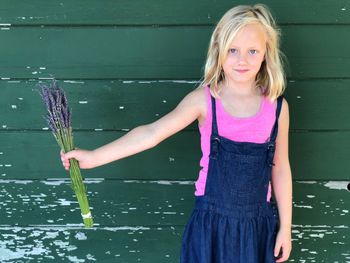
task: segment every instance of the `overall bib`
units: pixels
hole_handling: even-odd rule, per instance
[[[277,98],[276,119],[269,139],[266,143],[238,142],[222,137],[218,134],[215,99],[211,96],[212,110],[212,128],[208,171],[205,192],[204,196],[195,196],[195,207],[183,233],[180,261],[182,263],[275,263],[273,254],[279,223],[279,218],[276,204],[267,201],[268,186],[271,179],[273,162],[275,150],[275,142],[278,130],[278,118],[280,113],[283,96]]]

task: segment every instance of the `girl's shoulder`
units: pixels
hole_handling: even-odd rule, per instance
[[[208,86],[200,86],[193,90],[192,92],[196,99],[195,98],[196,104],[198,105],[200,112],[200,116],[199,114],[198,121],[199,123],[203,123],[207,114],[208,103],[210,100],[210,90]]]

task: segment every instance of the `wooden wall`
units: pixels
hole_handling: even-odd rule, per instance
[[[89,230],[84,229],[75,198],[69,186],[68,176],[61,166],[57,146],[42,117],[45,112],[35,85],[54,75],[67,93],[72,108],[76,146],[91,149],[124,135],[128,130],[138,125],[151,122],[173,109],[184,96],[195,87],[201,77],[210,36],[216,21],[232,6],[253,1],[140,0],[136,1],[89,0],[61,1],[32,0],[28,1],[1,0],[0,5],[0,197],[0,262],[178,262],[182,232],[192,209],[194,193],[193,181],[197,179],[200,156],[199,139],[196,122],[153,149],[94,170],[84,170],[90,203],[96,226]],[[293,250],[289,262],[350,262],[349,222],[350,140],[350,58],[349,54],[350,32],[350,1],[302,0],[290,1],[266,0],[262,2],[270,6],[282,30],[282,48],[289,61],[287,90],[285,95],[290,107],[290,158],[293,176]]]

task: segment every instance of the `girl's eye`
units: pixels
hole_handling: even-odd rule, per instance
[[[252,55],[257,54],[257,50],[250,50],[249,53],[252,54]]]
[[[239,51],[236,50],[238,49],[233,48],[229,49],[229,52],[233,54],[235,54]]]

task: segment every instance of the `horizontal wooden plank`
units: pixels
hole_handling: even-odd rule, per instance
[[[26,260],[38,262],[135,262],[170,262],[175,263],[179,261],[181,245],[181,238],[184,228],[179,226],[163,227],[128,227],[130,226],[87,229],[71,226],[45,227],[41,226],[27,227],[0,227],[2,238],[0,245],[0,259],[2,263],[21,262],[17,260]],[[292,252],[289,259],[290,262],[346,262],[350,260],[349,242],[348,237],[350,233],[349,228],[345,226],[337,226],[331,227],[312,225],[303,225],[301,226],[293,226],[292,238],[293,242]]]
[[[97,80],[75,81],[66,80],[58,82],[66,91],[70,106],[73,112],[73,125],[74,129],[84,129],[113,130],[130,129],[142,124],[148,123],[154,121],[172,110],[180,101],[183,97],[198,85],[195,81],[126,81],[119,80],[103,81]],[[30,81],[0,81],[0,109],[3,113],[0,119],[0,124],[6,126],[6,129],[41,129],[46,127],[47,125],[43,118],[46,110],[37,90],[38,81],[28,80]],[[194,124],[191,128],[196,128]],[[17,118],[21,119],[20,123]]]
[[[185,180],[195,180],[198,176],[199,168],[199,161],[201,157],[199,136],[198,132],[185,131],[177,134],[164,141],[154,148],[138,154],[92,170],[84,170],[83,175],[88,178],[97,177],[120,179],[162,179]],[[350,171],[348,160],[350,147],[349,132],[291,132],[290,137],[290,162],[294,179],[311,180],[323,179],[328,180],[340,179],[348,180]],[[60,163],[58,147],[52,135],[48,132],[0,132],[0,179],[39,179],[63,177],[65,172]],[[124,132],[75,132],[76,146],[85,149],[92,149],[116,139],[124,134]]]
[[[15,2],[8,0],[3,0],[0,4],[0,18],[1,23],[9,23],[19,25],[30,25],[53,24],[68,25],[72,24],[77,25],[89,25],[93,24],[98,25],[135,25],[170,24],[174,25],[183,24],[212,24],[219,20],[226,10],[238,4],[254,4],[257,2],[251,0],[220,1],[214,3],[208,0],[202,1],[187,1],[183,0],[175,1],[140,0],[138,1],[88,0],[82,1],[54,0],[50,1],[40,0],[31,1],[30,4],[22,1]],[[259,2],[266,4],[271,8],[279,23],[350,23],[350,18],[348,12],[349,6],[342,1],[328,1],[324,0],[320,1],[315,0],[283,2],[283,5],[277,0],[264,0]]]
[[[194,177],[198,175],[200,154],[199,141],[198,133],[190,132],[183,132],[172,137],[154,148],[128,158],[123,159],[108,165],[91,170],[84,170],[82,175],[88,178],[95,177],[133,179],[137,178],[139,179],[150,178],[183,180]],[[28,179],[37,179],[65,177],[66,173],[61,165],[59,155],[59,147],[50,132],[11,132],[9,133],[0,133],[0,170],[1,178]],[[92,149],[107,143],[125,134],[125,132],[78,132],[74,134],[76,145],[82,148]]]
[[[106,180],[95,178],[86,181],[89,203],[92,208],[92,213],[96,226],[101,227],[121,226],[125,225],[136,226],[162,226],[185,225],[192,211],[194,200],[194,186],[192,181],[144,180],[126,180],[122,181],[116,180]],[[82,223],[79,207],[67,180],[45,180],[41,181],[23,180],[0,180],[0,196],[3,201],[0,211],[2,215],[0,219],[0,225],[24,226],[39,225],[69,225]],[[349,194],[347,187],[348,181],[294,181],[293,186],[293,225],[323,225],[329,227],[337,225],[343,225],[347,226],[350,219],[349,208],[350,203]]]
[[[292,235],[292,252],[288,262],[320,262],[324,263],[333,262],[349,262],[350,258],[349,242],[349,238],[350,231],[349,226],[339,226],[331,227],[319,225],[315,226],[311,225],[300,225],[299,227],[293,226]]]
[[[66,91],[73,113],[73,125],[74,129],[107,130],[115,130],[130,129],[139,125],[152,122],[174,109],[187,93],[196,88],[198,84],[195,80],[191,81],[156,80],[150,81],[110,80],[90,80],[78,81],[64,80],[58,82]],[[350,80],[331,80],[290,80],[287,85],[285,96],[289,104],[290,114],[290,130],[331,130],[350,129],[350,122],[347,121],[350,114],[348,103],[350,96]],[[0,109],[2,113],[0,117],[0,127],[11,130],[40,129],[45,128],[46,124],[42,117],[45,113],[45,109],[36,88],[38,81],[30,80],[1,80],[0,85]],[[197,121],[186,129],[197,130]]]
[[[21,262],[87,262],[178,262],[179,253],[179,249],[183,227],[161,227],[157,228],[143,227],[130,227],[126,226],[115,228],[92,229],[88,230],[73,226],[44,227],[37,226],[28,228],[10,227],[0,227],[0,231],[2,238],[0,245],[0,260],[2,263]]]
[[[84,78],[93,79],[109,78],[164,79],[200,79],[205,61],[206,52],[213,26],[190,27],[88,27],[84,28],[44,27],[37,28],[25,27],[15,27],[0,31],[2,42],[0,69],[2,78],[34,78],[47,77],[53,73],[57,78],[78,79]],[[350,59],[343,54],[350,39],[349,30],[350,26],[332,26],[328,25],[320,26],[283,26],[283,44],[282,48],[289,60],[291,68],[287,76],[294,78],[349,78]],[[322,45],[315,45],[315,43],[322,43]]]
[[[165,227],[131,227],[127,226],[121,227],[112,227],[89,229],[85,229],[75,226],[62,226],[52,227],[37,226],[24,228],[20,227],[0,227],[2,238],[0,245],[0,259],[2,263],[21,262],[17,260],[35,260],[35,262],[129,262],[178,262],[181,248],[181,238],[184,228],[179,226]],[[347,238],[350,233],[349,227],[339,226],[330,227],[309,225],[304,226],[293,226],[292,236],[293,240],[293,247],[289,262],[348,262],[350,258],[349,242]]]

